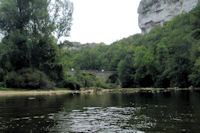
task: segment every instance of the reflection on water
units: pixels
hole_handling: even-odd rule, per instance
[[[33,132],[56,132],[60,133],[73,132],[104,132],[145,133],[153,133],[157,132],[162,133],[175,133],[179,132],[196,133],[200,132],[200,92],[183,91],[173,92],[175,91],[154,93],[142,91],[138,93],[108,93],[96,95],[74,95],[70,94],[66,95],[62,95],[26,97],[0,97],[0,132],[18,132],[22,133]]]

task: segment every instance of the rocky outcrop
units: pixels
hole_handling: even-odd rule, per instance
[[[198,3],[198,0],[141,0],[140,4],[138,8],[139,18],[139,27],[141,28],[142,32],[143,33],[147,33],[156,25],[162,25],[164,21],[169,21],[175,16],[184,12],[188,12],[192,10]]]

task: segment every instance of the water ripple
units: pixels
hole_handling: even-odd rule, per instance
[[[133,127],[133,125],[129,124],[129,121],[135,113],[135,111],[137,111],[141,108],[125,107],[122,108],[118,107],[109,107],[105,108],[97,107],[84,107],[83,110],[74,110],[70,113],[67,115],[63,113],[59,113],[59,116],[57,116],[60,121],[55,127],[50,130],[54,131],[53,130],[61,132],[110,132],[108,133],[116,132],[135,133],[143,133],[142,131],[138,131],[136,127]]]

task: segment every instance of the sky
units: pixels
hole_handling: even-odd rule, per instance
[[[103,42],[107,44],[109,44],[113,42],[137,33],[141,32],[138,26],[138,18],[137,9],[139,5],[140,0],[70,0],[72,1],[74,5],[74,9],[72,25],[70,35],[66,40],[73,41],[84,43],[98,43]]]

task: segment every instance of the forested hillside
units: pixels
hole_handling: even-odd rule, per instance
[[[164,23],[164,27],[157,26],[148,34],[137,34],[121,40],[115,42],[109,45],[100,44],[94,47],[85,47],[81,49],[77,50],[70,50],[66,53],[65,57],[68,63],[68,68],[85,69],[110,70],[114,71],[117,70],[119,77],[122,82],[122,87],[187,87],[191,86],[198,87],[200,86],[200,5],[199,5],[189,13],[183,13],[175,17],[172,21]]]

